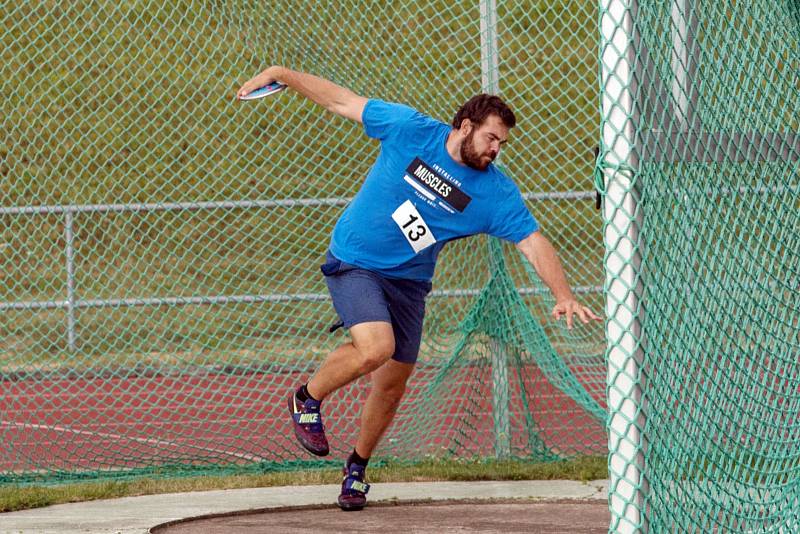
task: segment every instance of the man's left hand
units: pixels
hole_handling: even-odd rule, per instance
[[[562,315],[566,316],[567,327],[571,330],[573,327],[573,316],[576,315],[583,323],[588,324],[592,320],[599,321],[603,319],[596,315],[587,307],[582,305],[574,299],[569,299],[557,302],[552,311],[553,316],[557,321]]]

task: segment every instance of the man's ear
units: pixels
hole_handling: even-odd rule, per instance
[[[471,120],[467,118],[462,120],[459,130],[460,133],[465,136],[469,135],[472,130],[474,126]]]

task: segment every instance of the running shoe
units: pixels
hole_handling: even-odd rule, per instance
[[[326,438],[320,410],[320,402],[312,399],[308,399],[303,403],[299,402],[293,392],[288,400],[288,405],[292,420],[295,435],[302,446],[314,455],[321,456],[325,456],[329,454],[329,445]]]
[[[353,463],[343,469],[344,476],[341,493],[338,499],[338,505],[344,511],[357,511],[363,509],[366,504],[366,495],[369,491],[370,485],[364,482],[365,476],[365,466]]]

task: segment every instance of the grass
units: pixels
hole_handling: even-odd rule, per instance
[[[25,3],[5,13],[0,90],[5,137],[0,138],[0,201],[1,206],[331,197],[354,195],[378,148],[356,125],[330,115],[294,94],[253,105],[234,105],[230,98],[240,82],[272,61],[316,72],[349,86],[363,94],[404,101],[448,122],[456,106],[480,89],[480,14],[477,6],[440,1],[372,6],[373,15],[344,11],[338,2],[319,2],[308,25],[276,24],[303,10],[303,2],[272,3],[255,10],[235,2],[208,12],[171,0],[158,10],[142,0],[116,4],[95,14],[82,7],[44,1]],[[325,292],[320,280],[308,275],[322,255],[341,207],[287,210],[246,210],[170,213],[80,214],[74,217],[75,296],[79,299]],[[589,2],[563,1],[499,8],[501,89],[520,117],[503,163],[523,191],[590,190],[597,130],[595,5]],[[214,318],[205,311],[182,307],[196,323],[165,307],[142,311],[102,310],[80,311],[78,350],[92,354],[142,352],[152,345],[184,351],[199,347],[241,344],[239,339],[282,328],[280,315],[307,313],[299,308],[263,306],[258,310],[225,306]],[[57,215],[7,216],[1,216],[0,301],[64,301],[66,284],[64,219]],[[599,217],[587,203],[542,202],[531,206],[551,240],[558,245],[574,285],[598,280],[602,249]],[[11,311],[0,320],[0,347],[13,361],[58,360],[65,355],[64,311]],[[485,280],[484,255],[475,256],[476,246],[443,255],[436,287],[480,287]],[[464,273],[465,261],[480,268]]]
[[[342,482],[338,471],[329,469],[254,475],[215,476],[169,479],[144,479],[95,483],[84,483],[44,486],[12,486],[0,487],[0,512],[7,512],[65,503],[168,493],[299,485],[334,484]],[[549,480],[564,479],[584,481],[608,478],[606,457],[587,457],[573,460],[548,463],[535,463],[518,461],[476,460],[427,460],[414,465],[387,465],[370,467],[368,479],[371,483],[392,482],[516,480]]]

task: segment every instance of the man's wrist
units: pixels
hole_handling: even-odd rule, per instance
[[[564,302],[573,301],[577,301],[576,297],[571,292],[567,292],[569,293],[558,295],[556,297],[556,303],[559,304]]]
[[[286,70],[284,67],[276,65],[272,65],[267,70],[268,75],[278,81],[285,83],[285,74]]]

